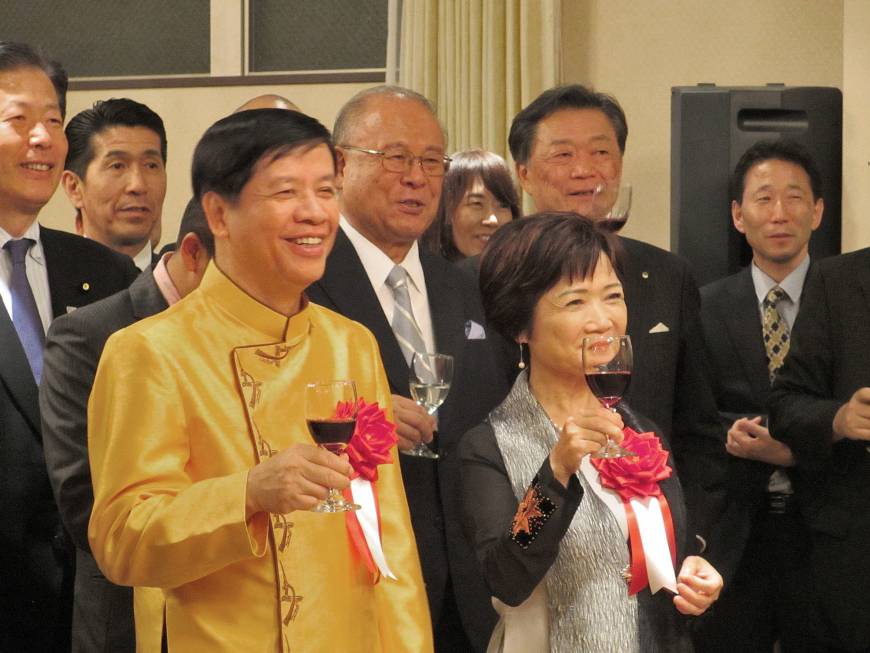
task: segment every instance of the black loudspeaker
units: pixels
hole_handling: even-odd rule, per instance
[[[776,84],[760,87],[719,87],[712,84],[701,84],[695,87],[673,87],[671,111],[671,250],[690,260],[699,286],[733,273],[751,261],[751,251],[742,235],[733,227],[730,210],[729,179],[740,157],[751,145],[760,140],[787,138],[798,142],[810,151],[822,175],[825,207],[821,227],[813,234],[810,244],[811,257],[818,259],[841,252],[842,96],[840,89],[824,87],[792,87]]]

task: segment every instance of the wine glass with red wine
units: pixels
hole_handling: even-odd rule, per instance
[[[306,386],[305,403],[305,417],[310,434],[318,446],[336,455],[343,453],[354,432],[356,424],[357,398],[354,381],[340,380],[321,383],[311,383]],[[337,490],[330,488],[328,497],[315,506],[313,511],[328,513],[343,512],[360,509],[358,505],[347,502]]]
[[[617,232],[623,228],[629,217],[632,199],[632,186],[629,184],[622,184],[619,188],[616,200],[610,211],[603,219],[599,221],[600,226],[606,230],[613,232]],[[603,184],[596,189],[601,188],[600,193],[604,191],[605,186]]]
[[[615,412],[615,407],[621,400],[630,385],[633,361],[631,339],[627,334],[620,336],[592,336],[584,338],[582,344],[582,362],[587,385],[603,406]],[[615,458],[635,455],[608,438],[606,445],[591,456],[597,458]]]

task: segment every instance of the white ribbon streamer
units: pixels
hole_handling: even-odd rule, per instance
[[[352,480],[350,485],[353,501],[360,506],[359,510],[355,511],[355,515],[360,525],[371,555],[382,576],[397,580],[397,578],[390,569],[387,564],[381,542],[379,525],[373,490],[370,481],[359,477]]]
[[[675,570],[673,565],[664,521],[659,502],[654,496],[643,498],[631,498],[630,503],[635,514],[643,548],[650,590],[653,595],[663,587],[677,593]]]

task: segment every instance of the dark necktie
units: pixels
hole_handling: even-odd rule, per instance
[[[790,328],[778,309],[779,302],[789,297],[779,286],[775,286],[768,293],[763,301],[763,337],[768,360],[769,377],[772,384],[776,373],[781,366],[789,350]]]
[[[10,287],[12,300],[12,320],[34,376],[36,383],[40,383],[43,361],[44,331],[34,296],[26,275],[25,259],[28,251],[35,241],[26,239],[10,240],[3,246],[9,253],[12,263],[12,271]]]

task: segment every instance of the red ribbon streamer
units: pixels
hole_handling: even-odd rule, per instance
[[[672,516],[666,497],[662,493],[658,482],[670,477],[672,470],[667,464],[668,453],[661,446],[660,440],[653,432],[639,433],[627,427],[623,430],[624,435],[622,446],[639,455],[610,459],[592,459],[592,464],[598,471],[602,486],[615,490],[623,502],[629,530],[630,566],[629,595],[633,595],[648,586],[649,582],[642,542],[636,516],[630,502],[632,498],[654,497],[659,501],[673,565],[676,566],[676,554],[675,537]]]

